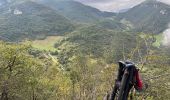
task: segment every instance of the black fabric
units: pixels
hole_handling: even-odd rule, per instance
[[[115,97],[117,92],[120,87],[120,83],[121,83],[124,72],[127,67],[129,74],[128,78],[126,82],[126,86],[124,91],[126,92],[122,95],[124,96],[122,100],[127,100],[128,95],[134,84],[134,74],[135,76],[134,72],[136,69],[135,64],[133,62],[127,61],[124,62],[122,61],[117,62],[119,63],[119,66],[117,78],[115,82],[115,86],[114,87],[111,95],[111,99],[109,100],[114,100]]]

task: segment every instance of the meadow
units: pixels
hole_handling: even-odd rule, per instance
[[[65,37],[61,36],[48,36],[46,39],[42,40],[35,40],[31,42],[33,43],[31,43],[33,47],[39,49],[39,50],[48,51],[56,51],[56,48],[54,46],[57,41],[60,41]]]

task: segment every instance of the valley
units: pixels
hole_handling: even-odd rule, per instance
[[[33,47],[43,51],[43,50],[46,51],[56,51],[56,48],[54,46],[56,45],[54,44],[60,41],[65,37],[62,36],[49,36],[45,38],[46,39],[32,41],[31,44]]]
[[[102,100],[106,95],[111,94],[115,80],[117,76],[118,64],[117,62],[121,60],[124,61],[126,60],[134,62],[139,70],[143,83],[148,85],[148,88],[136,93],[134,96],[134,100],[170,100],[170,95],[169,89],[170,87],[170,68],[170,49],[168,40],[169,36],[170,10],[170,5],[164,3],[156,0],[147,0],[126,10],[122,9],[119,13],[115,12],[101,11],[98,9],[84,4],[80,1],[76,0],[0,0],[0,71],[0,100]]]

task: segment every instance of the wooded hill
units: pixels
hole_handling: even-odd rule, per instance
[[[157,34],[161,33],[166,29],[168,28],[168,25],[170,21],[170,6],[161,2],[154,0],[148,0],[128,10],[127,12],[119,14],[117,18],[123,21],[124,20],[129,21],[132,25],[134,30],[147,33],[153,33]]]
[[[63,33],[72,31],[74,29],[74,25],[66,18],[63,16],[59,14],[54,10],[45,6],[35,3],[37,2],[27,1],[23,1],[21,2],[13,3],[1,8],[0,13],[1,11],[0,18],[0,27],[1,39],[3,39],[9,41],[20,41],[26,38],[31,39],[42,39],[46,37],[48,35],[54,35],[63,34]]]
[[[26,38],[33,39],[42,39],[49,35],[55,35],[72,32],[77,28],[74,27],[80,27],[84,25],[87,26],[92,25],[98,23],[101,27],[102,25],[106,28],[112,28],[116,27],[120,29],[124,28],[124,30],[131,30],[136,32],[140,32],[158,34],[163,32],[167,28],[170,21],[169,16],[170,10],[169,5],[153,0],[146,1],[134,7],[126,12],[117,14],[109,12],[103,12],[95,8],[93,8],[72,0],[49,0],[51,1],[43,0],[38,0],[34,1],[28,0],[13,0],[10,2],[0,1],[5,5],[0,7],[0,22],[1,22],[0,26],[1,39],[11,41],[20,41]]]
[[[123,13],[117,13],[103,12],[95,8],[93,8],[72,0],[15,0],[11,0],[11,2],[3,2],[4,6],[0,6],[0,36],[1,40],[6,40],[6,42],[0,42],[0,87],[0,99],[3,100],[81,100],[102,100],[105,95],[111,91],[115,80],[118,66],[117,65],[117,61],[122,60],[129,59],[135,62],[140,70],[144,83],[148,84],[149,88],[140,93],[135,96],[135,100],[139,100],[144,97],[147,100],[170,100],[169,84],[170,80],[169,76],[170,68],[169,70],[170,62],[170,49],[161,44],[161,40],[160,37],[162,32],[166,29],[169,22],[169,5],[159,2],[151,0],[142,3]],[[32,40],[34,44],[41,38],[41,44],[35,45],[33,47]],[[154,45],[155,42],[159,42],[159,46]],[[39,45],[48,49],[40,49]],[[49,36],[54,38],[45,38]],[[48,39],[43,42],[44,38]],[[31,41],[23,41],[28,39]],[[159,41],[157,38],[159,35]]]

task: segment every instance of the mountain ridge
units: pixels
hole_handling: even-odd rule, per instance
[[[60,15],[53,10],[44,6],[31,1],[28,1],[17,4],[13,4],[9,7],[2,8],[5,10],[0,10],[1,11],[0,18],[0,23],[1,21],[0,28],[1,37],[5,37],[15,41],[15,40],[19,41],[24,39],[25,38],[30,38],[34,39],[39,38],[43,38],[47,35],[56,35],[71,31],[73,29],[74,25],[67,19],[64,16]]]
[[[170,5],[168,5],[164,3],[158,1],[152,0],[150,1],[146,1],[136,6],[131,9],[130,9],[126,12],[119,14],[118,17],[119,20],[123,20],[124,19],[131,22],[134,27],[137,28],[134,30],[141,32],[149,33],[153,33],[157,34],[161,33],[167,28],[170,21]]]
[[[53,0],[49,1],[45,0],[38,0],[37,2],[42,4],[46,6],[56,10],[69,19],[74,21],[76,22],[80,22],[87,23],[96,22],[100,20],[105,18],[114,16],[115,14],[116,13],[108,12],[104,12],[90,6],[85,5],[79,2],[72,0],[64,0],[66,1],[60,0]]]

